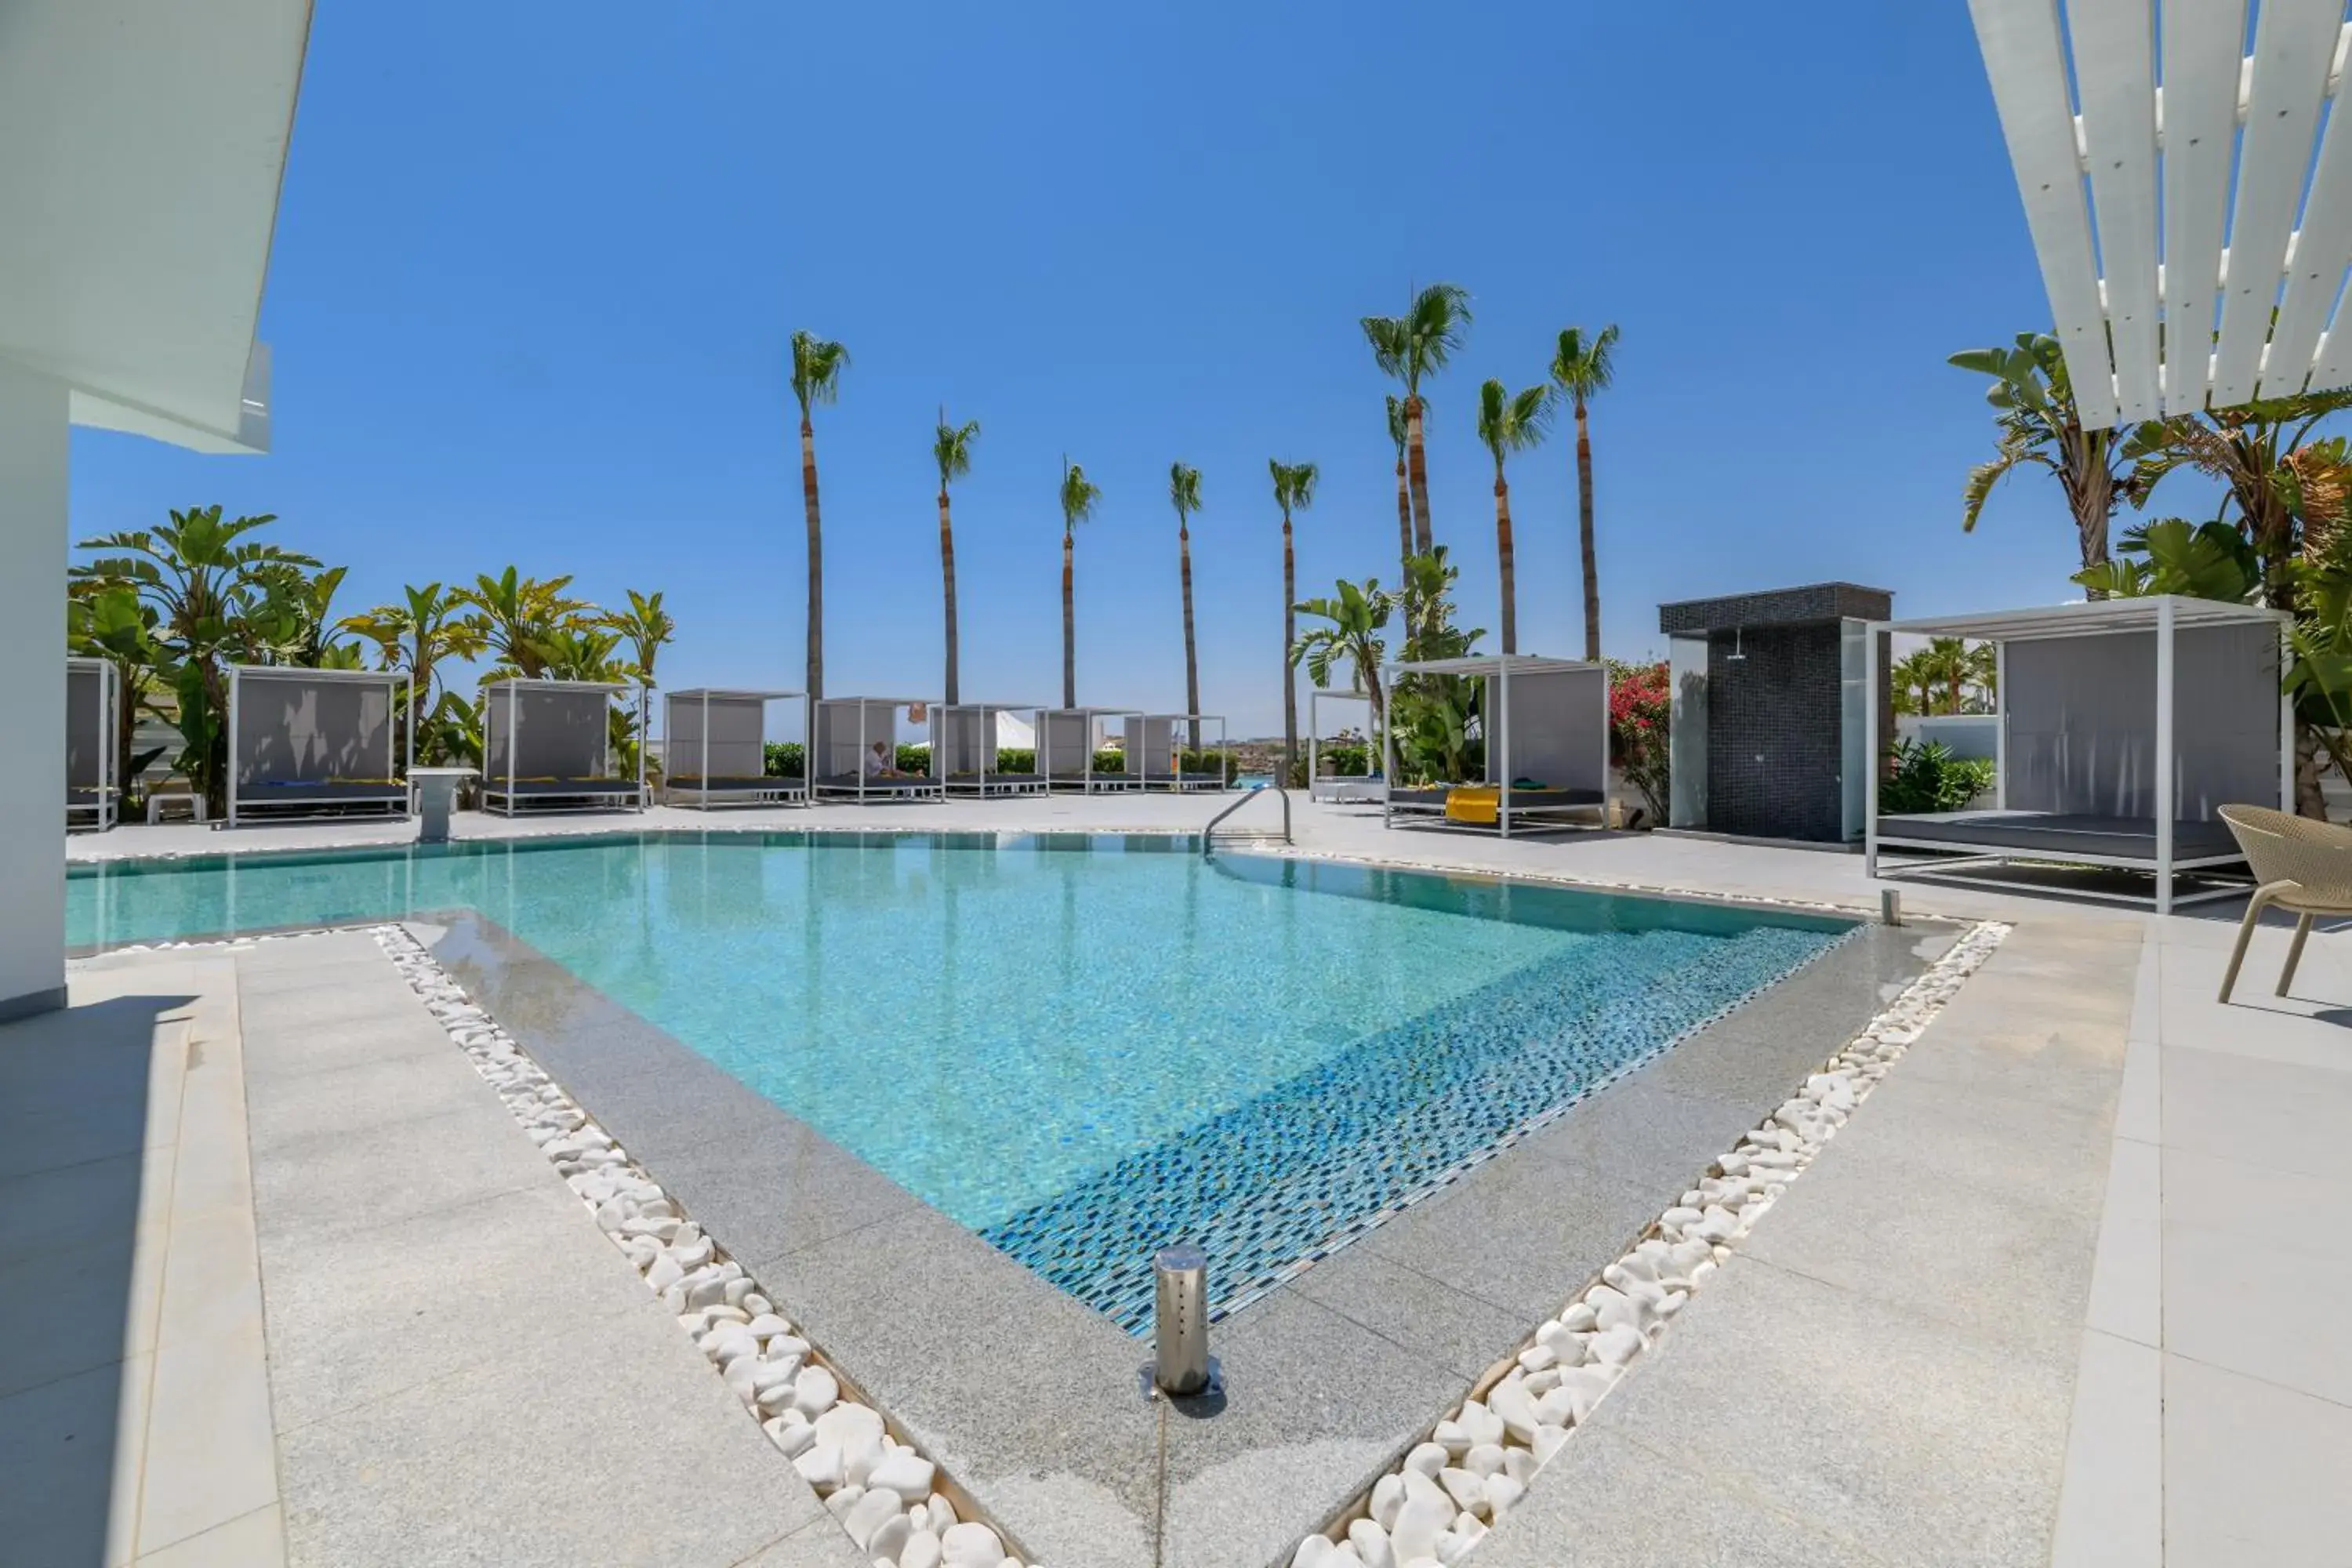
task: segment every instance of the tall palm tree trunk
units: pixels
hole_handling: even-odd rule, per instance
[[[2077,526],[2082,565],[2086,570],[2104,565],[2109,561],[2109,520],[2116,503],[2112,471],[2107,458],[2108,432],[2082,432],[2079,458],[2065,486]],[[2090,589],[2088,597],[2105,598],[2104,590]]]
[[[1499,584],[1501,596],[1500,645],[1505,655],[1517,653],[1515,549],[1507,487],[1498,464],[1494,491],[1496,505]]]
[[[1180,526],[1180,563],[1186,679],[1186,708],[1188,713],[1198,714],[1200,703],[1192,574],[1189,549],[1189,530]],[[1189,749],[1197,754],[1201,749],[1202,732],[1199,721],[1195,719],[1188,723]]]
[[[1396,464],[1397,500],[1400,530],[1401,574],[1403,563],[1416,553],[1414,531],[1406,460],[1401,454]],[[1400,584],[1404,580],[1401,574]]]
[[[939,495],[940,537],[943,577],[945,640],[944,701],[950,706],[959,702],[959,639],[954,548],[948,491],[943,484]]]
[[[803,481],[807,542],[806,689],[811,700],[824,696],[823,589],[821,528],[818,482],[812,422],[804,410],[800,426]]]
[[[1414,535],[1415,553],[1428,554],[1433,544],[1433,528],[1430,513],[1423,436],[1423,404],[1416,395],[1407,398],[1406,413],[1407,424],[1409,489]]]
[[[1574,416],[1577,429],[1576,458],[1579,489],[1579,525],[1583,588],[1583,605],[1586,661],[1600,661],[1601,646],[1597,563],[1594,524],[1591,445],[1585,401],[1580,396],[1574,402]]]
[[[1290,661],[1290,651],[1296,640],[1295,623],[1295,559],[1291,520],[1286,510],[1283,524],[1283,623],[1282,679],[1285,731],[1285,764],[1281,782],[1287,787],[1297,763],[1297,727],[1295,675]]]
[[[1074,551],[1073,533],[1066,528],[1062,556],[1062,615],[1064,637],[1063,664],[1063,706],[1066,709],[1076,709],[1075,681]]]

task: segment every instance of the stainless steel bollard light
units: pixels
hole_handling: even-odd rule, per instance
[[[1174,1395],[1192,1395],[1206,1390],[1212,1383],[1213,1363],[1209,1354],[1205,1253],[1196,1245],[1180,1242],[1155,1254],[1155,1354],[1152,1379],[1159,1389]]]
[[[1882,923],[1890,926],[1899,926],[1903,923],[1901,907],[1900,889],[1885,888],[1882,891]]]

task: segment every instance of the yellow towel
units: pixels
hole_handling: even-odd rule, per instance
[[[1449,820],[1468,824],[1492,826],[1497,822],[1500,792],[1497,787],[1482,785],[1452,788],[1447,793],[1445,813]]]

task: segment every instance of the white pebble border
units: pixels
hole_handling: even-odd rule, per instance
[[[971,1498],[899,1434],[779,1311],[740,1262],[729,1257],[463,990],[404,928],[378,925],[370,932],[432,1013],[668,1310],[875,1568],[1024,1568],[995,1526],[978,1518]]]
[[[1351,1503],[1328,1532],[1307,1536],[1290,1558],[1291,1568],[1452,1568],[1523,1496],[1535,1473],[1557,1453],[1813,1158],[2012,927],[1989,921],[1976,924],[1755,1131],[1748,1134],[1565,1310],[1538,1327],[1515,1356],[1489,1370],[1461,1406],[1433,1426],[1402,1463]]]

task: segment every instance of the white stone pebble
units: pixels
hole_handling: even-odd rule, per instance
[[[399,926],[385,926],[373,932],[378,943],[593,1216],[857,1546],[883,1568],[1024,1568],[992,1527],[960,1518],[947,1498],[933,1490],[939,1472],[928,1457],[889,1437],[880,1414],[844,1397],[837,1380],[746,1270],[680,1212],[673,1200],[446,976],[433,957]]]
[[[1602,1271],[1601,1279],[1535,1331],[1495,1385],[1434,1426],[1395,1470],[1376,1479],[1357,1516],[1339,1536],[1309,1535],[1293,1552],[1289,1568],[1449,1568],[1523,1498],[1534,1473],[1557,1453],[1745,1236],[1853,1112],[1861,1100],[2008,933],[2009,926],[1984,921],[1969,931],[1822,1069],[1717,1161],[1715,1170],[1665,1210],[1642,1241]]]

